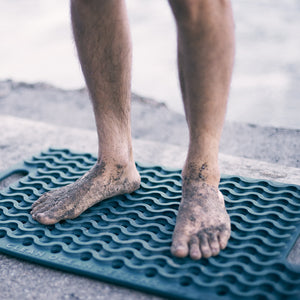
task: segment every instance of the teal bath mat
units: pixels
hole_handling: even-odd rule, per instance
[[[181,196],[181,181],[180,170],[168,170],[158,166],[144,166],[137,164],[142,180],[141,188],[133,193],[111,198],[100,203],[89,209],[76,219],[63,221],[55,225],[47,226],[42,225],[33,220],[30,215],[30,206],[45,192],[70,183],[84,174],[96,162],[96,158],[89,154],[73,153],[66,149],[50,149],[4,173],[0,177],[1,181],[16,173],[25,175],[12,185],[0,191],[0,251],[4,253],[32,261],[37,263],[145,291],[173,299],[299,299],[300,291],[300,267],[289,264],[286,259],[300,232],[300,186],[281,184],[263,180],[248,179],[235,176],[222,176],[220,188],[225,197],[227,207],[232,223],[232,232],[228,247],[215,257],[194,261],[188,258],[182,259],[172,257],[169,250],[177,212]]]

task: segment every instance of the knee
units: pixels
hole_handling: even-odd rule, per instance
[[[182,25],[193,25],[197,24],[205,15],[205,18],[213,17],[218,15],[218,13],[224,14],[228,8],[230,8],[231,4],[230,0],[168,0],[171,7],[176,20],[177,24]]]

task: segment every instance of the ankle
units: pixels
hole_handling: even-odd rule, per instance
[[[120,156],[116,157],[100,156],[102,157],[98,158],[97,163],[99,165],[105,165],[105,168],[110,170],[113,169],[118,168],[116,169],[121,170],[132,169],[133,165],[135,168],[135,162],[131,159],[127,157],[124,157]]]
[[[220,179],[220,173],[218,161],[219,147],[219,138],[215,136],[211,135],[206,132],[205,134],[200,134],[196,137],[191,137],[189,147],[187,158],[182,172],[183,178],[185,177],[193,180],[202,181],[217,187],[219,183]]]
[[[218,164],[218,162],[206,160],[202,160],[198,159],[200,160],[187,160],[182,171],[182,174],[183,182],[189,181],[189,182],[193,181],[202,182],[218,187],[220,179],[220,172]]]
[[[120,147],[112,147],[109,149],[104,149],[99,147],[99,150],[97,163],[99,164],[103,162],[107,165],[112,165],[116,166],[117,165],[123,168],[130,166],[135,163],[134,161],[132,147],[130,146],[126,147],[121,145]]]

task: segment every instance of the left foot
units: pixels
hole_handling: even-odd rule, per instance
[[[97,203],[105,199],[118,195],[126,193],[130,193],[139,188],[140,184],[140,177],[133,161],[125,165],[118,165],[101,163],[97,162],[92,169],[74,183],[46,193],[41,196],[32,206],[32,210],[31,212],[32,218],[45,225],[55,224],[61,220],[74,219],[87,209]]]
[[[173,235],[173,239],[171,251],[174,256],[181,257],[185,257],[189,255],[192,259],[197,260],[203,257],[208,258],[217,255],[220,251],[226,247],[230,234],[230,219],[225,208],[224,197],[218,189],[218,184],[213,184],[206,179],[202,172],[203,164],[196,176],[189,171],[185,173],[183,177],[182,198],[177,217],[175,229]]]

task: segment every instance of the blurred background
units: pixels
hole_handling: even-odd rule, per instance
[[[236,60],[226,120],[262,125],[300,129],[300,0],[232,0],[236,26]],[[0,55],[0,80],[12,79],[16,81],[35,82],[45,82],[64,89],[73,89],[82,88],[84,84],[72,36],[69,13],[69,0],[0,0],[0,34],[1,38]],[[132,90],[136,93],[165,103],[171,109],[183,114],[176,65],[176,39],[175,24],[166,0],[126,0],[131,26],[133,45],[133,69]]]

